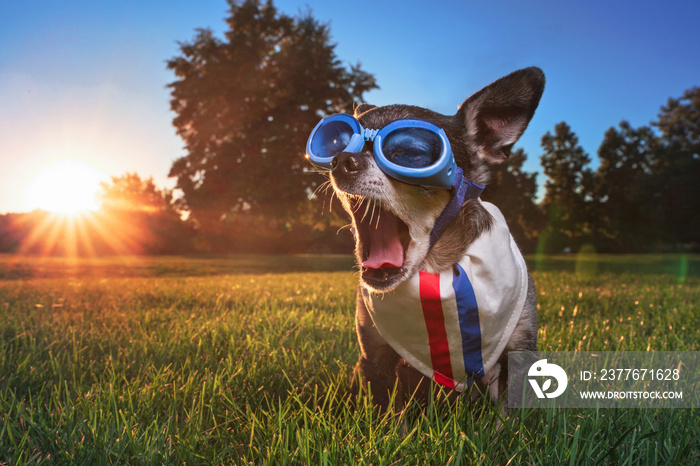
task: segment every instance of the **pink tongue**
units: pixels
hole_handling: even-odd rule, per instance
[[[370,269],[379,269],[391,267],[400,267],[403,265],[404,255],[403,247],[400,240],[399,233],[399,221],[397,217],[391,213],[383,210],[380,217],[379,225],[372,224],[368,226],[369,256],[363,263],[363,266]]]

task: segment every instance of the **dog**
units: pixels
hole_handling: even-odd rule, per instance
[[[534,283],[497,207],[479,199],[480,190],[488,189],[490,168],[505,161],[514,143],[520,138],[533,116],[544,89],[545,79],[542,70],[534,67],[518,70],[492,83],[464,101],[455,115],[446,116],[421,107],[403,105],[375,106],[360,103],[352,115],[328,116],[314,129],[307,144],[307,159],[329,174],[331,185],[351,219],[355,243],[355,254],[360,273],[356,307],[356,329],[361,353],[353,377],[353,391],[368,387],[376,407],[401,410],[412,397],[426,402],[439,384],[458,394],[473,384],[472,397],[485,395],[496,403],[503,395],[508,385],[507,355],[511,351],[535,351],[537,335],[536,295]]]

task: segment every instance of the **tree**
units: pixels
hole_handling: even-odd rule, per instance
[[[654,173],[658,166],[659,140],[650,127],[632,128],[628,122],[622,121],[619,125],[619,130],[612,127],[607,130],[598,151],[600,164],[596,174],[596,218],[597,242],[600,248],[613,252],[634,252],[650,250],[659,240],[659,193],[651,188],[656,184]]]
[[[505,163],[494,166],[489,184],[482,195],[483,199],[497,205],[508,222],[511,231],[519,246],[526,251],[534,251],[540,231],[543,226],[543,212],[535,202],[537,188],[536,173],[528,173],[522,169],[527,156],[523,149],[518,149],[511,153]]]
[[[590,216],[589,208],[592,197],[592,187],[593,175],[588,166],[590,158],[579,144],[577,136],[564,121],[555,126],[554,134],[548,132],[542,137],[541,145],[544,150],[541,159],[544,175],[548,178],[545,183],[545,193],[543,204],[549,223],[542,236],[539,248],[544,251],[559,252],[564,249],[575,251],[590,237],[591,232],[589,220]]]
[[[101,183],[102,191],[99,196],[102,207],[98,218],[103,230],[111,232],[108,239],[113,252],[128,253],[152,253],[159,254],[188,252],[191,248],[191,241],[193,234],[191,226],[182,220],[180,214],[174,207],[173,195],[171,191],[158,189],[151,178],[143,181],[137,173],[128,173],[120,177],[111,177],[111,183]]]
[[[656,188],[660,195],[660,203],[662,215],[663,237],[666,243],[674,248],[685,244],[696,248],[700,246],[700,166],[700,87],[694,87],[684,92],[683,96],[677,99],[669,99],[667,105],[662,107],[657,121],[653,123],[661,132],[662,150],[659,154],[656,180]]]
[[[224,39],[215,38],[211,30],[201,28],[192,42],[180,44],[181,55],[170,60],[168,66],[178,78],[171,85],[171,108],[177,115],[173,123],[185,143],[187,155],[174,162],[169,175],[177,178],[177,188],[182,190],[184,204],[201,229],[208,232],[220,232],[228,217],[251,214],[268,216],[281,226],[289,222],[287,215],[301,202],[306,201],[323,179],[312,171],[302,156],[309,133],[322,116],[352,109],[367,91],[377,87],[373,76],[362,70],[359,64],[346,69],[337,59],[327,25],[321,24],[308,13],[295,19],[279,13],[271,1],[248,0],[241,2],[229,0],[230,14],[226,21],[228,28]]]
[[[119,211],[168,212],[176,215],[173,209],[173,199],[172,192],[160,190],[156,186],[152,178],[143,181],[137,173],[127,173],[120,177],[111,177],[111,183],[101,182],[102,191],[99,195],[101,207],[111,211]]]

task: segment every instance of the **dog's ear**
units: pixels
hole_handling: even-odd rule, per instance
[[[459,108],[457,115],[466,126],[468,142],[474,147],[480,157],[489,163],[500,163],[506,160],[512,146],[522,135],[534,114],[544,89],[545,79],[543,72],[539,68],[529,67],[512,73],[498,80],[469,97]]]
[[[371,105],[366,103],[362,103],[356,107],[354,111],[354,115],[357,119],[362,113],[364,113],[369,110],[376,107],[375,105]]]

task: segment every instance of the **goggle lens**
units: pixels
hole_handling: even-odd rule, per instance
[[[382,151],[387,160],[399,166],[410,168],[425,168],[431,166],[436,163],[442,152],[442,142],[436,133],[425,128],[409,127],[397,129],[389,133],[382,142]]]
[[[322,126],[311,141],[311,148],[313,153],[321,155],[324,157],[333,157],[344,150],[348,145],[354,133],[354,129],[346,122],[336,120],[328,122]]]

